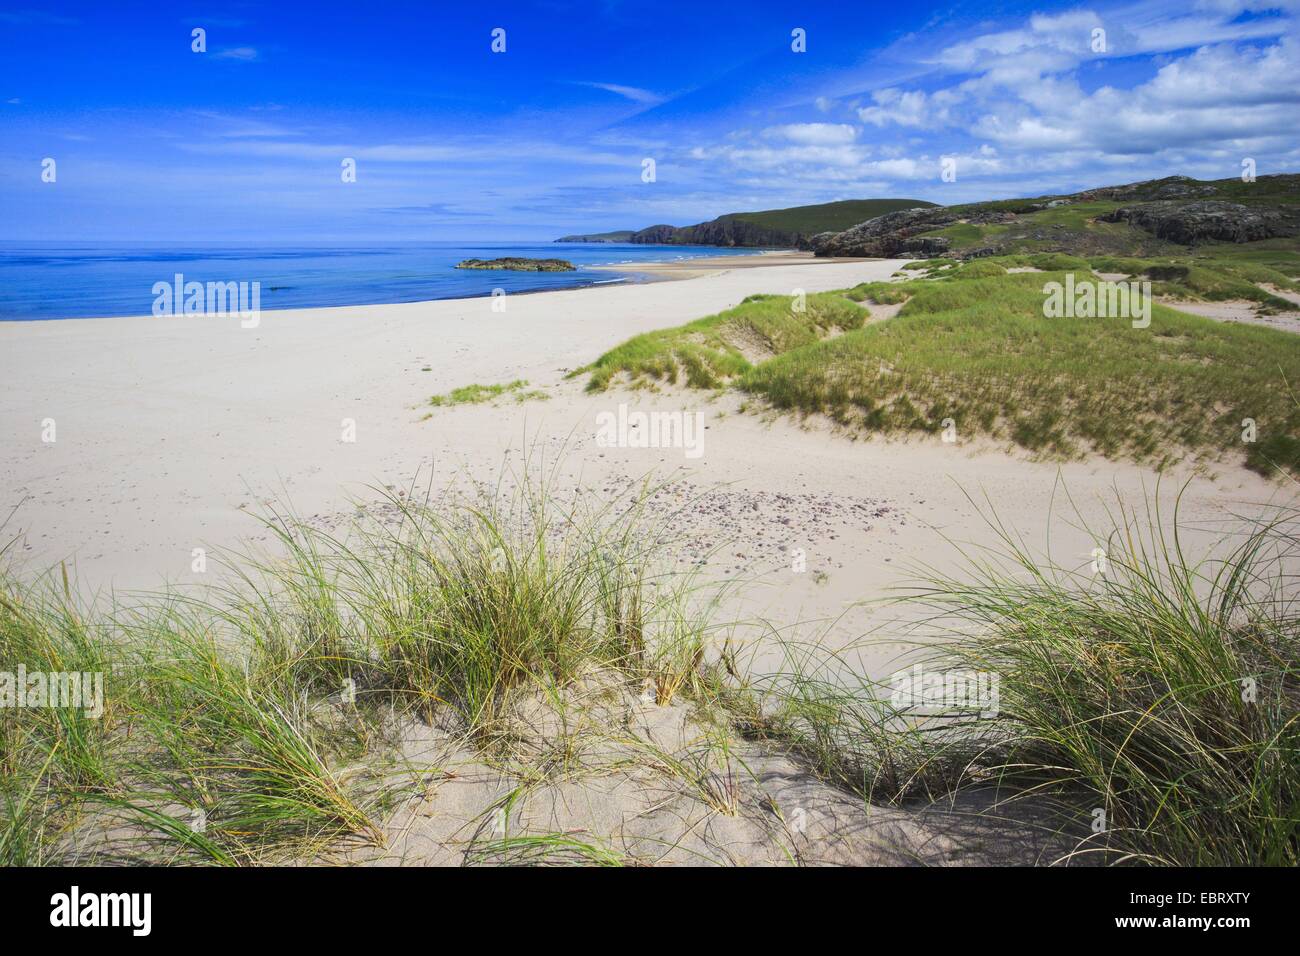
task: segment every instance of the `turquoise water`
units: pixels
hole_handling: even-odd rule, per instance
[[[392,303],[490,295],[495,287],[513,293],[636,280],[636,262],[757,253],[757,249],[570,243],[413,243],[301,246],[134,246],[127,244],[67,244],[0,242],[0,321],[152,314],[156,282],[174,283],[177,272],[188,282],[260,282],[260,309]],[[503,256],[568,259],[579,269],[573,273],[538,273],[456,270],[453,265],[466,258],[493,258]],[[607,263],[626,267],[616,272],[590,269]]]

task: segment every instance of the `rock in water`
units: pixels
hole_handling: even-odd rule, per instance
[[[576,267],[566,260],[551,258],[505,257],[487,260],[472,258],[461,261],[454,268],[461,269],[500,270],[539,272],[555,272],[576,271]]]

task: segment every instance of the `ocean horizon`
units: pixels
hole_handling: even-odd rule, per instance
[[[0,322],[147,315],[153,312],[155,282],[173,283],[178,273],[188,282],[260,282],[260,308],[264,310],[397,303],[488,296],[498,287],[509,294],[573,288],[646,279],[635,267],[641,263],[761,253],[763,249],[616,243],[492,242],[407,242],[339,244],[139,244],[118,242],[80,243],[0,241]],[[503,257],[566,258],[578,271],[556,273],[462,270],[453,267],[462,259]],[[626,266],[612,271],[594,266]]]

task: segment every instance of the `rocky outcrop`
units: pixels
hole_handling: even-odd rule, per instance
[[[1205,201],[1179,202],[1166,200],[1123,206],[1099,217],[1100,222],[1126,222],[1158,238],[1184,245],[1193,245],[1205,242],[1245,242],[1300,234],[1300,216],[1286,208],[1258,208],[1226,201]]]
[[[945,256],[965,259],[1025,250],[1087,254],[1127,255],[1165,253],[1175,245],[1189,246],[1209,242],[1239,243],[1271,238],[1300,236],[1300,175],[1281,174],[1244,183],[1239,179],[1204,182],[1181,176],[1094,189],[1072,194],[941,207],[904,209],[873,218],[844,231],[814,235],[802,245],[819,256],[890,257]],[[956,224],[1007,224],[1009,228],[981,231],[976,244],[968,238],[955,250],[944,236],[926,235]],[[1051,217],[1038,214],[1083,202],[1099,204],[1104,211],[1092,217]],[[1128,223],[1134,232],[1094,229],[1093,222]]]
[[[624,243],[629,242],[634,232],[633,230],[619,230],[603,233],[566,235],[553,241],[559,243]]]
[[[958,222],[987,223],[1015,221],[1015,213],[993,210],[960,213],[943,207],[931,207],[902,210],[874,218],[841,233],[823,233],[813,237],[806,245],[819,257],[873,257],[886,258],[930,257],[948,253],[950,242],[946,237],[920,235]]]
[[[1094,189],[1068,197],[1078,201],[1112,200],[1119,201],[1190,200],[1216,195],[1218,190],[1214,184],[1200,181],[1184,176],[1172,176],[1161,179],[1144,181],[1118,186]]]
[[[797,246],[805,239],[800,233],[767,228],[752,222],[730,216],[724,216],[711,221],[684,227],[675,227],[668,225],[655,225],[634,233],[628,241],[633,243],[703,245],[732,247]]]
[[[909,243],[916,245],[913,241],[916,234],[936,229],[955,221],[957,217],[943,208],[917,208],[889,213],[872,219],[839,233],[823,233],[811,239],[807,246],[819,257],[895,257]],[[946,251],[948,242],[940,237],[931,237],[930,242],[939,241]]]
[[[726,247],[806,247],[810,236],[826,230],[838,231],[876,216],[904,209],[935,206],[926,200],[898,198],[845,199],[811,205],[725,214],[709,221],[679,227],[666,224],[658,224],[633,232],[616,231],[592,234],[575,234],[562,237],[558,242],[578,242],[601,241],[672,245],[702,245]]]
[[[454,267],[458,269],[485,270],[498,270],[544,272],[576,271],[576,266],[565,260],[548,258],[542,259],[519,257],[505,257],[488,260],[474,258],[463,260]]]
[[[657,224],[635,232],[630,237],[629,242],[648,244],[672,244],[675,236],[681,230],[677,227],[665,224]]]

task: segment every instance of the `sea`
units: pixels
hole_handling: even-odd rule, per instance
[[[156,283],[175,284],[178,273],[187,282],[260,282],[260,309],[273,309],[395,303],[492,295],[495,288],[514,293],[644,281],[648,276],[637,272],[637,263],[759,253],[760,249],[589,243],[500,243],[408,242],[377,244],[263,245],[164,245],[43,243],[0,241],[0,321],[153,315]],[[494,258],[507,256],[567,259],[578,271],[557,273],[457,270],[456,263],[468,258]],[[617,266],[615,272],[591,268],[598,265]]]

